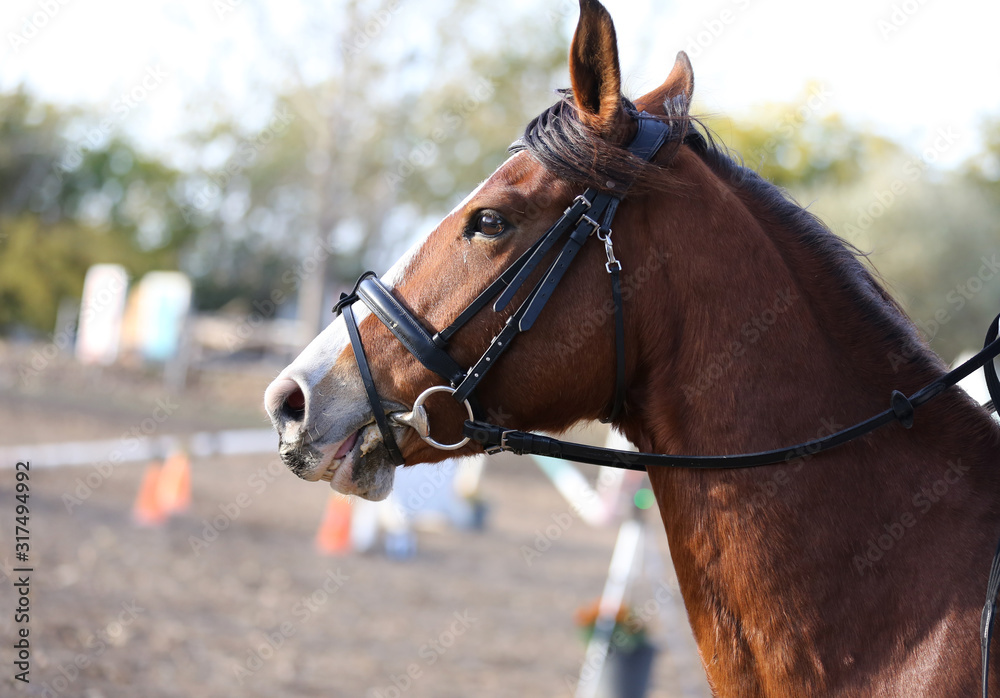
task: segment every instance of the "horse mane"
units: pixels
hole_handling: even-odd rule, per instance
[[[679,97],[665,103],[666,113],[655,117],[672,127],[665,149],[673,160],[682,145],[688,145],[712,171],[745,199],[754,209],[791,235],[810,258],[836,282],[841,303],[850,306],[881,335],[888,363],[875,370],[883,373],[887,365],[898,366],[893,357],[926,375],[941,368],[941,361],[929,348],[904,310],[885,289],[876,272],[864,264],[867,254],[833,232],[819,218],[802,206],[787,192],[744,165],[738,156],[720,142],[702,120],[689,114],[687,100]],[[598,137],[579,120],[571,90],[560,90],[561,98],[529,123],[522,137],[511,146],[510,152],[526,150],[547,170],[572,183],[605,191],[621,192],[620,183],[624,183],[630,192],[646,192],[682,184],[671,167],[653,164],[633,155],[620,145]],[[622,108],[629,117],[638,118],[639,113],[633,102],[622,96]],[[841,339],[852,344],[872,341],[847,330]],[[787,261],[794,272],[799,264],[789,257]]]
[[[510,153],[526,150],[547,170],[567,181],[586,187],[619,194],[623,191],[646,191],[677,183],[669,169],[655,165],[628,152],[623,146],[598,137],[580,120],[571,90],[560,90],[561,99],[532,120],[527,126],[523,136],[509,147]],[[672,128],[663,150],[673,156],[685,140],[691,120],[685,108],[676,110],[666,117],[657,117]],[[631,101],[622,96],[622,107],[625,114],[632,119],[639,118],[639,111]]]

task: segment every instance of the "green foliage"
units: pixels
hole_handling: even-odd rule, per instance
[[[949,361],[961,352],[981,344],[985,328],[1000,307],[1000,274],[991,274],[989,263],[1000,250],[1000,176],[991,163],[1000,162],[1000,127],[993,125],[985,131],[986,150],[962,172],[944,171],[891,141],[854,128],[837,115],[813,113],[803,106],[771,106],[760,110],[753,120],[740,120],[738,127],[717,120],[710,123],[746,164],[780,186],[813,211],[837,233],[868,253],[867,259],[939,353]]]
[[[121,262],[134,277],[153,269],[176,269],[178,252],[196,230],[185,222],[174,197],[181,174],[157,160],[143,155],[119,138],[97,138],[103,134],[95,117],[44,105],[22,91],[0,97],[0,329],[21,325],[44,332],[51,331],[58,302],[64,297],[79,297],[87,267],[98,262]],[[85,135],[75,142],[65,136],[72,130]]]
[[[506,148],[531,118],[555,99],[552,89],[566,85],[566,37],[560,13],[505,11],[475,0],[451,0],[417,9],[398,0],[338,0],[335,11],[326,3],[303,6],[302,30],[289,37],[272,32],[274,7],[245,3],[240,10],[258,16],[258,38],[272,60],[256,88],[260,104],[271,105],[271,120],[250,119],[213,94],[192,95],[192,130],[176,146],[184,158],[150,154],[103,126],[97,113],[47,106],[23,91],[0,96],[0,332],[21,325],[50,332],[59,299],[79,296],[86,267],[95,262],[121,262],[135,278],[152,269],[182,269],[194,278],[197,307],[214,310],[237,298],[248,304],[274,295],[294,299],[311,267],[324,266],[329,279],[350,282],[362,268],[386,269],[410,240],[433,224],[504,159]],[[809,84],[794,105],[767,105],[731,119],[708,118],[708,126],[750,166],[806,203],[838,233],[864,248],[896,294],[946,357],[981,341],[982,328],[1000,303],[1000,279],[989,280],[975,298],[965,300],[959,290],[998,248],[1000,211],[1000,119],[984,126],[984,150],[961,172],[943,172],[923,162],[891,140],[852,125],[827,108],[824,89]],[[327,56],[321,78],[310,67],[321,56]]]
[[[156,258],[121,245],[109,231],[86,227],[69,220],[46,225],[37,215],[25,214],[13,219],[0,219],[0,328],[21,324],[42,329],[53,327],[58,303],[64,297],[80,297],[86,270],[93,264],[103,262],[119,263],[132,270],[142,272],[158,267]]]
[[[211,309],[236,296],[259,301],[276,292],[294,296],[302,277],[302,260],[321,259],[330,277],[347,284],[364,268],[386,269],[413,236],[424,231],[497,166],[528,120],[554,99],[555,76],[565,70],[566,44],[554,23],[517,28],[522,37],[515,43],[503,39],[524,21],[518,14],[499,18],[482,4],[458,0],[435,7],[423,18],[435,40],[428,43],[427,34],[410,32],[406,6],[385,2],[382,9],[350,2],[342,41],[345,63],[326,80],[312,85],[300,81],[282,94],[275,112],[291,115],[276,139],[255,149],[253,161],[240,168],[240,150],[258,141],[259,133],[229,122],[219,124],[198,143],[199,149],[230,153],[223,167],[214,166],[192,176],[187,196],[196,202],[208,182],[222,183],[207,205],[197,207],[194,218],[205,230],[185,253],[184,266],[195,273],[198,305]],[[359,41],[356,30],[376,14],[385,30]],[[338,44],[334,29],[314,39],[319,45]],[[293,66],[301,47],[279,47]],[[233,177],[219,176],[226,165],[239,170]],[[330,18],[317,15],[319,27]]]
[[[891,141],[852,127],[837,113],[823,113],[823,92],[819,87],[809,87],[795,104],[767,105],[757,108],[751,118],[708,118],[705,123],[741,157],[744,164],[779,186],[798,190],[828,186],[839,186],[855,181],[900,152],[900,147]]]

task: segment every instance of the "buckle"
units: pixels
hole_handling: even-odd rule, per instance
[[[484,449],[488,455],[494,455],[502,452],[506,452],[511,449],[507,443],[507,436],[514,430],[505,429],[501,431],[500,443],[487,449]]]
[[[586,223],[592,227],[592,229],[588,236],[593,235],[601,230],[602,226],[587,215],[583,214],[578,221],[578,225]]]

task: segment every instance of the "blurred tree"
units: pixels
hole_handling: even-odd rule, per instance
[[[847,124],[837,114],[822,114],[817,98],[823,92],[809,87],[797,105],[775,105],[756,111],[751,119],[734,123],[716,119],[708,122],[748,165],[792,194],[842,236],[867,252],[869,261],[939,353],[949,362],[960,352],[981,344],[985,328],[1000,308],[1000,274],[990,271],[996,253],[1000,253],[1000,170],[1000,127],[994,124],[983,132],[987,149],[960,172],[943,171],[923,155],[912,154],[892,141]]]
[[[0,263],[4,269],[0,283],[4,306],[0,311],[0,328],[22,325],[50,332],[60,297],[79,295],[87,266],[101,261],[122,263],[134,277],[153,269],[176,269],[178,251],[196,230],[184,221],[177,197],[180,174],[163,164],[140,154],[127,142],[110,136],[95,116],[72,110],[63,111],[39,102],[22,90],[9,95],[0,95]],[[71,132],[87,134],[74,141],[66,136]]]
[[[900,153],[900,147],[891,141],[847,124],[841,116],[826,110],[827,93],[818,84],[806,87],[799,99],[790,104],[768,104],[755,108],[750,119],[709,117],[705,123],[742,158],[745,165],[779,186],[797,191],[828,186],[839,186],[856,180]]]
[[[982,130],[982,136],[983,148],[981,153],[971,159],[966,169],[968,177],[977,185],[981,187],[993,197],[1000,200],[1000,117],[984,122]]]
[[[556,98],[552,92],[565,68],[567,47],[556,17],[534,24],[518,13],[497,16],[495,8],[470,0],[454,0],[432,7],[409,7],[395,0],[376,2],[348,1],[339,12],[311,5],[293,44],[274,33],[268,6],[255,6],[261,40],[270,46],[280,68],[282,90],[270,125],[245,127],[231,120],[200,136],[202,149],[226,153],[224,165],[208,167],[188,182],[187,197],[197,204],[191,214],[203,227],[218,227],[219,236],[202,235],[185,255],[185,266],[196,271],[198,297],[202,307],[215,307],[238,294],[262,304],[269,297],[293,298],[319,264],[341,283],[352,281],[363,268],[386,269],[416,234],[423,232],[505,159],[505,150],[531,117]],[[329,75],[315,81],[317,60]],[[505,40],[516,30],[518,42]]]

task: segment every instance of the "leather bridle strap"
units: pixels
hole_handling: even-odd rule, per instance
[[[620,414],[625,392],[624,326],[618,262],[614,271],[611,266],[610,226],[626,188],[619,185],[623,192],[613,194],[591,188],[576,198],[557,221],[444,329],[432,335],[423,325],[371,271],[360,277],[352,293],[343,295],[333,311],[345,314],[351,341],[371,407],[387,448],[395,460],[402,461],[378,394],[359,338],[356,320],[348,309],[354,302],[363,301],[372,312],[427,369],[450,382],[454,399],[460,403],[467,401],[478,418],[480,412],[472,393],[519,332],[527,331],[533,325],[588,237],[598,232],[608,251],[608,270],[612,275],[612,292],[616,313],[616,389],[610,419]],[[471,369],[463,370],[446,351],[450,337],[494,300],[493,312],[502,312],[556,244],[568,234],[567,239],[539,282],[534,286],[520,306],[508,318],[505,326]],[[639,114],[635,136],[627,149],[636,156],[650,161],[669,137],[671,126],[645,114]]]
[[[988,698],[989,660],[994,618],[996,609],[997,594],[1000,589],[1000,544],[999,542],[991,564],[986,600],[982,613],[980,630],[982,657],[982,698]],[[994,410],[1000,406],[1000,381],[994,361],[990,360],[984,368],[987,386]],[[985,342],[986,348],[997,342],[998,334],[1000,327],[1000,314],[989,327]]]
[[[754,467],[777,464],[828,450],[863,436],[888,423],[898,421],[906,428],[912,427],[915,409],[936,397],[979,368],[985,368],[988,386],[995,404],[1000,396],[1000,386],[992,360],[1000,353],[1000,341],[997,337],[998,316],[991,327],[984,349],[964,363],[909,397],[898,391],[893,391],[888,409],[864,421],[826,437],[779,449],[748,454],[696,456],[641,453],[596,447],[563,441],[537,434],[510,429],[480,421],[465,421],[463,434],[481,444],[488,453],[506,451],[518,454],[540,455],[598,465],[642,471],[648,467],[664,467],[706,469],[725,469]]]
[[[433,338],[427,331],[402,305],[382,281],[373,275],[361,280],[357,288],[357,297],[367,305],[377,317],[395,336],[412,355],[416,358],[430,371],[445,378],[453,385],[461,381],[466,373],[451,356],[436,344]]]
[[[356,320],[350,302],[345,303],[343,295],[337,309],[343,314],[348,331],[350,340],[365,390],[372,409],[374,418],[381,435],[383,444],[390,458],[394,465],[402,465],[404,460],[392,430],[389,424],[375,385],[359,334]]]
[[[614,398],[611,411],[607,417],[600,420],[604,423],[612,423],[618,418],[624,405],[626,390],[626,363],[624,329],[624,311],[621,291],[620,274],[620,264],[616,267],[609,267],[612,289],[612,297],[615,310],[615,339],[616,361],[616,385]]]

